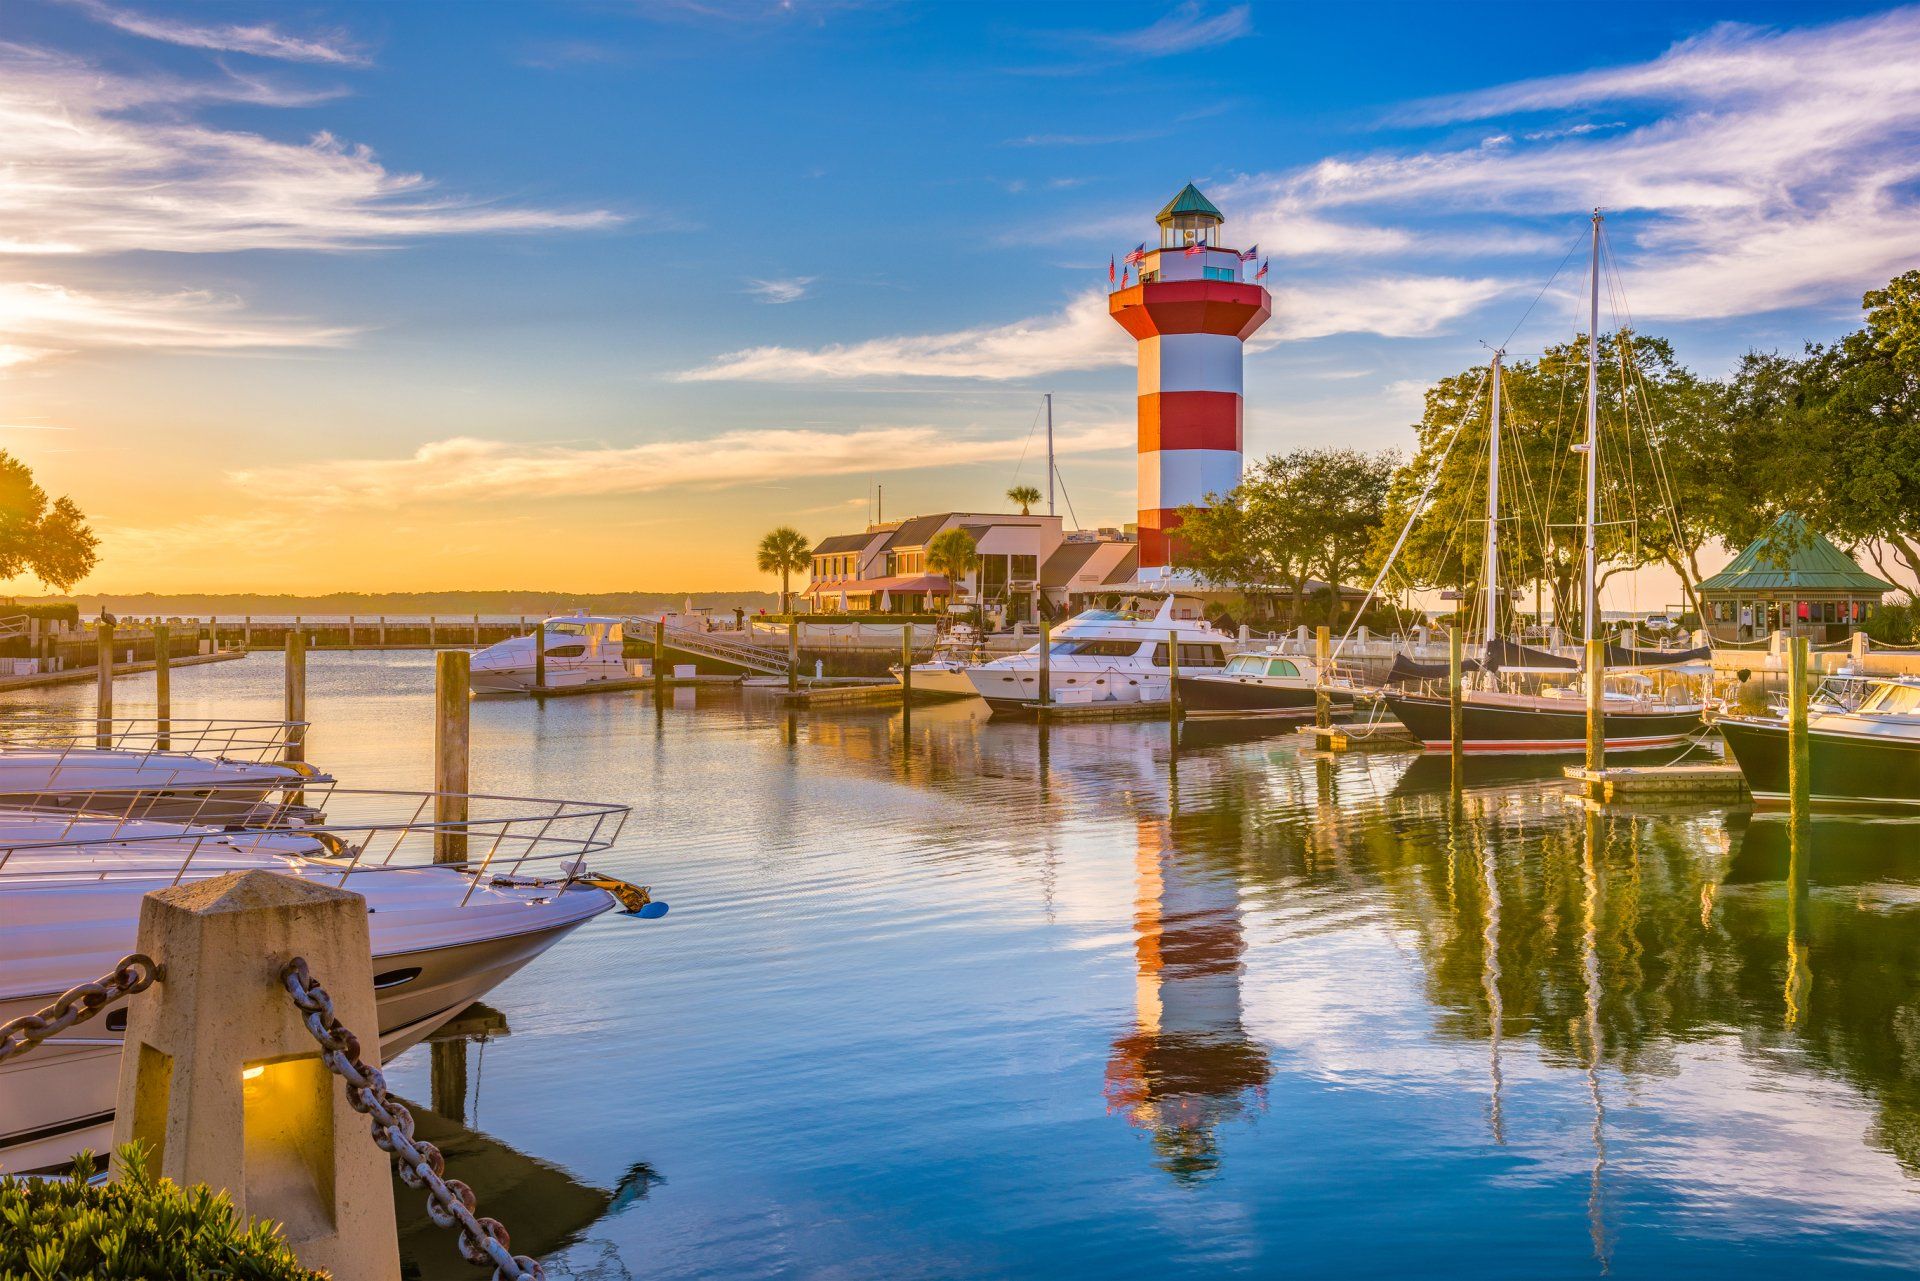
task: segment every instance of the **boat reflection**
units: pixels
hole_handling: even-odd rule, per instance
[[[1169,836],[1172,820],[1142,819],[1137,823],[1136,888],[1136,1028],[1114,1043],[1105,1076],[1109,1110],[1123,1112],[1132,1124],[1150,1132],[1160,1166],[1182,1184],[1207,1178],[1219,1165],[1219,1125],[1265,1104],[1264,1087],[1272,1070],[1265,1049],[1244,1030],[1241,992],[1243,941],[1239,883],[1230,870],[1207,867],[1195,857],[1183,855]]]

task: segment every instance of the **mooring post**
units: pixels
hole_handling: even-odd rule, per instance
[[[1585,654],[1587,719],[1586,730],[1586,768],[1596,775],[1605,768],[1604,683],[1605,679],[1606,641],[1599,636],[1587,641]],[[1597,780],[1589,780],[1597,787]]]
[[[168,625],[156,623],[152,629],[153,637],[157,731],[156,745],[161,752],[171,750],[170,725],[170,629]]]
[[[249,613],[243,617],[243,650],[250,651],[252,647],[251,624],[251,617]],[[214,637],[215,644],[214,648],[218,650],[217,633]]]
[[[653,669],[654,685],[657,697],[664,689],[667,676],[666,623],[664,617],[655,619],[653,639]]]
[[[907,622],[902,626],[901,670],[902,708],[909,708],[912,701],[913,623]]]
[[[96,746],[103,749],[111,746],[113,738],[113,662],[114,624],[102,620],[97,626]]]
[[[481,619],[480,614],[476,613],[473,615],[472,632],[472,645],[476,648],[480,646],[481,624]]]
[[[1170,730],[1177,733],[1180,712],[1178,692],[1179,668],[1178,630],[1170,630],[1168,634],[1168,717]]]
[[[355,631],[356,617],[350,614],[347,620],[346,647],[350,652],[356,648],[355,639]]]
[[[799,686],[800,655],[799,632],[799,625],[796,617],[791,611],[788,615],[788,653],[789,667],[788,690],[790,694],[797,694]]]
[[[313,880],[250,869],[155,891],[142,900],[135,948],[157,962],[162,980],[129,1002],[113,1129],[114,1149],[136,1140],[145,1145],[150,1174],[227,1191],[240,1217],[275,1220],[302,1263],[342,1281],[398,1281],[400,1270],[390,1157],[373,1143],[367,1120],[349,1107],[344,1082],[330,1072],[280,976],[282,968],[297,955],[325,987],[343,1024],[362,1037],[360,1055],[377,1066],[379,1053],[367,906],[361,895]]]
[[[534,692],[538,694],[546,689],[546,660],[547,638],[546,624],[544,620],[537,626],[535,633],[534,678]]]
[[[470,654],[463,650],[442,650],[436,654],[434,745],[435,836],[433,857],[437,863],[463,863],[467,856],[467,836],[458,826],[467,822],[470,775]]]
[[[1316,628],[1315,643],[1316,687],[1315,696],[1315,726],[1320,729],[1330,729],[1332,711],[1330,690],[1328,684],[1331,661],[1330,627],[1323,625]]]
[[[1788,703],[1790,812],[1796,816],[1806,814],[1810,800],[1809,681],[1809,640],[1802,635],[1790,638],[1788,656]]]
[[[304,762],[304,747],[306,712],[306,646],[304,634],[296,627],[285,635],[284,718],[288,724],[283,756],[287,762]]]
[[[1042,620],[1040,627],[1040,647],[1038,705],[1036,715],[1043,723],[1047,715],[1051,701],[1050,668],[1051,640],[1051,620]]]
[[[1464,754],[1464,690],[1463,667],[1463,632],[1458,624],[1448,627],[1448,688],[1450,723],[1450,753],[1455,781],[1459,780]]]

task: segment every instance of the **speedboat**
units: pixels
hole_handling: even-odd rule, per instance
[[[280,760],[290,736],[306,728],[300,723],[272,721],[109,721],[102,736],[94,719],[55,722],[26,720],[0,725],[0,809],[95,811],[129,817],[195,822],[241,822],[270,796],[334,781],[304,761]],[[92,745],[101,737],[109,746]]]
[[[1204,621],[1175,618],[1172,595],[1151,608],[1131,599],[1119,609],[1084,611],[1052,631],[1048,659],[1051,701],[1061,704],[1117,702],[1164,702],[1168,700],[1170,659],[1176,658],[1181,674],[1224,668],[1230,638]],[[967,670],[968,681],[996,714],[1021,713],[1039,701],[1041,646],[1037,644],[1024,651]],[[1169,651],[1177,643],[1177,655]]]
[[[261,869],[343,885],[367,899],[382,1061],[414,1045],[583,923],[622,904],[646,903],[645,891],[584,873],[578,851],[606,847],[599,839],[553,841],[554,828],[538,826],[538,835],[500,835],[501,820],[473,823],[472,845],[492,858],[488,864],[403,865],[389,860],[407,834],[385,829],[227,831],[144,820],[0,812],[0,1023],[33,1012],[73,987],[108,972],[135,947],[141,899],[151,891],[240,870]],[[0,1168],[16,1173],[61,1167],[82,1147],[104,1151],[110,1135],[126,1009],[121,1006],[0,1065]],[[563,847],[576,855],[557,875],[520,874],[524,866]],[[625,807],[579,807],[575,818],[599,824]],[[555,802],[527,807],[553,815]],[[411,832],[433,840],[433,824]]]
[[[629,680],[634,674],[624,654],[624,630],[628,619],[577,614],[546,619],[540,632],[504,640],[475,653],[471,660],[471,686],[476,693],[525,693],[536,687],[538,636],[545,634],[545,687],[568,688],[601,682]]]
[[[1920,807],[1920,678],[1912,677],[1857,678],[1868,690],[1851,710],[1833,702],[1812,706],[1808,721],[1809,801],[1820,807],[1903,809]],[[1725,716],[1715,722],[1758,804],[1769,807],[1784,804],[1790,795],[1788,723],[1784,718]]]
[[[1262,652],[1237,654],[1230,658],[1222,671],[1180,672],[1176,682],[1179,700],[1188,716],[1262,715],[1267,716],[1305,716],[1314,714],[1323,675],[1314,661],[1300,656],[1282,656],[1276,647]],[[1328,681],[1327,694],[1335,714],[1350,714],[1355,700],[1351,684]]]

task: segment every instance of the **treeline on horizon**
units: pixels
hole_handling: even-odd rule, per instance
[[[472,590],[428,592],[344,592],[313,595],[274,593],[106,593],[12,597],[19,605],[74,604],[85,618],[102,611],[129,616],[350,615],[372,617],[383,615],[507,615],[544,616],[582,610],[592,613],[629,614],[693,605],[719,611],[773,609],[777,593],[751,591],[574,593],[526,590]]]

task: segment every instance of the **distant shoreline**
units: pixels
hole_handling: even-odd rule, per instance
[[[581,609],[592,613],[631,614],[683,608],[689,603],[716,611],[776,609],[779,595],[775,591],[574,593],[532,590],[336,593],[309,596],[265,593],[98,593],[12,597],[19,604],[76,604],[83,619],[104,610],[125,616],[380,616],[547,616]]]

